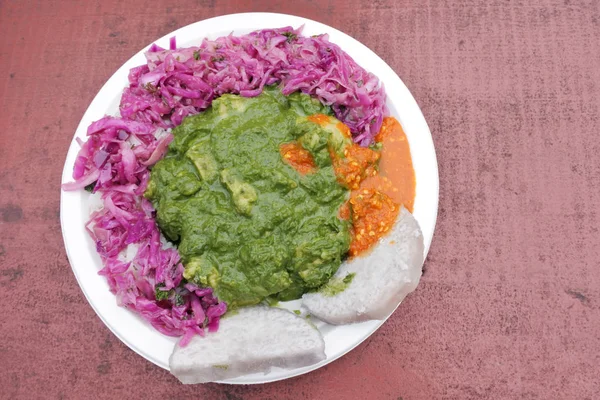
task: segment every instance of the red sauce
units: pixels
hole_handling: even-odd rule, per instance
[[[341,220],[347,220],[350,218],[351,214],[350,206],[349,201],[347,201],[341,205],[339,211],[339,215],[338,215]]]
[[[308,116],[307,119],[312,122],[316,123],[322,126],[323,126],[329,123],[330,119],[330,117],[326,115],[322,114],[313,114],[315,115]]]
[[[339,157],[330,149],[330,154],[335,172],[339,182],[345,185],[350,189],[355,190],[359,188],[362,181],[368,177],[377,174],[374,166],[380,158],[380,153],[367,148],[354,144],[346,146],[344,150],[344,157]]]
[[[358,255],[372,247],[375,243],[391,229],[399,213],[400,205],[404,205],[409,212],[413,211],[416,188],[415,175],[408,140],[399,122],[394,117],[386,117],[383,122],[382,127],[375,140],[382,144],[382,148],[377,169],[367,166],[363,172],[350,171],[350,178],[361,175],[358,186],[351,186],[352,192],[348,207],[352,216],[352,241],[350,247],[350,256]]]
[[[307,174],[315,172],[316,168],[312,155],[297,142],[292,142],[290,143],[282,144],[280,147],[280,152],[282,159],[301,174]]]
[[[355,256],[368,249],[390,230],[398,216],[399,208],[392,200],[389,196],[375,189],[362,189],[353,192],[349,202],[352,209],[352,239],[349,252],[351,256]]]
[[[416,192],[416,180],[411,156],[409,143],[403,130],[399,122],[394,117],[386,117],[378,134],[374,139],[383,145],[379,165],[379,173],[362,182],[361,188],[375,188],[390,196],[395,203],[404,205],[408,211],[413,212],[414,201]]]
[[[359,255],[370,248],[391,229],[399,213],[400,205],[404,205],[409,211],[413,211],[416,188],[416,182],[408,140],[399,122],[394,117],[386,117],[375,140],[383,146],[380,152],[353,144],[346,145],[343,157],[339,157],[330,149],[333,166],[338,180],[352,191],[349,201],[341,206],[339,213],[340,219],[352,219],[350,252],[351,256]],[[319,114],[307,118],[324,127],[332,121],[329,116]],[[341,122],[335,126],[347,137],[352,137],[349,128]]]
[[[347,138],[352,138],[351,132],[348,126],[341,122],[340,122],[336,124],[336,128]]]

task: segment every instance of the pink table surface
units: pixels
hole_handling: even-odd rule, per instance
[[[0,1],[0,237],[1,316],[0,321],[0,399],[129,399],[396,399],[600,399],[600,236],[598,230],[600,195],[600,2],[571,0],[285,1],[7,1]],[[396,70],[417,99],[429,124],[437,150],[440,172],[440,206],[438,224],[420,287],[376,334],[342,359],[308,375],[273,384],[245,387],[220,385],[182,386],[174,377],[135,354],[110,333],[88,305],[73,276],[64,251],[59,222],[59,181],[66,151],[81,116],[102,84],[125,60],[153,40],[183,25],[217,15],[245,11],[271,11],[303,15],[341,29],[373,49]]]

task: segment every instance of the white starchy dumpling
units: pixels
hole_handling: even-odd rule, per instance
[[[349,285],[342,291],[332,296],[324,292],[307,293],[303,297],[303,306],[307,308],[310,314],[328,323],[337,325],[376,319],[383,319],[392,312],[405,297],[416,288],[422,273],[424,247],[422,234],[418,225],[412,214],[402,207],[397,220],[391,231],[377,243],[369,253],[344,262],[332,279],[339,281],[349,274],[355,274]]]
[[[189,384],[210,382],[227,379],[254,373],[268,373],[272,367],[297,368],[313,364],[325,359],[324,349],[325,345],[321,333],[305,319],[286,310],[272,307],[256,306],[241,309],[231,316],[221,319],[219,330],[214,333],[207,333],[205,337],[195,336],[186,347],[176,346],[169,360],[170,371],[183,383]]]

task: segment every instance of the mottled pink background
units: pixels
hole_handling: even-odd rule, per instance
[[[0,287],[0,399],[152,398],[258,399],[600,399],[600,291],[598,209],[600,202],[600,21],[599,2],[571,0],[285,1],[0,1]],[[81,116],[102,84],[123,62],[149,42],[183,25],[215,15],[245,11],[274,11],[305,16],[341,29],[373,49],[397,71],[423,109],[436,145],[440,171],[440,207],[438,223],[421,286],[377,333],[348,355],[316,372],[283,382],[246,388],[220,385],[182,386],[168,373],[136,355],[111,334],[88,305],[73,276],[63,248],[58,214],[60,174],[68,145]]]

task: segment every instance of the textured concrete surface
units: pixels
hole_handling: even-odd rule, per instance
[[[600,21],[599,2],[574,0],[280,1],[14,1],[0,1],[0,280],[2,286],[0,328],[0,399],[156,398],[251,399],[600,399],[600,236],[598,231],[600,195]],[[209,386],[183,387],[169,374],[136,355],[111,334],[84,299],[65,257],[58,218],[60,173],[69,142],[81,116],[102,84],[124,61],[148,43],[178,27],[215,15],[245,11],[278,11],[313,18],[347,32],[380,54],[401,76],[421,106],[432,131],[438,155],[441,182],[439,221],[421,286],[377,333],[347,356],[316,372],[283,382],[253,387]]]

